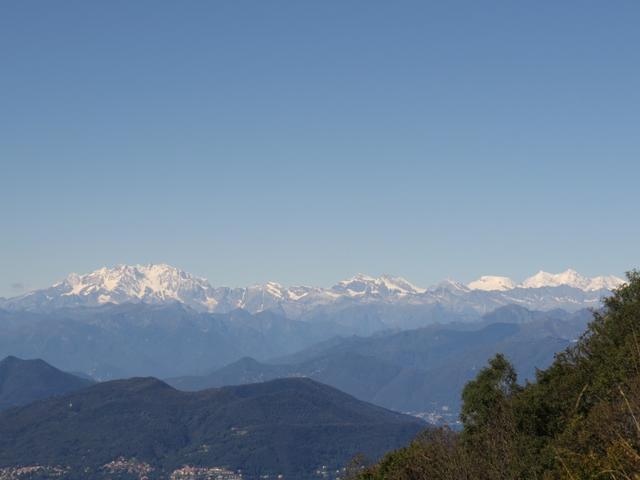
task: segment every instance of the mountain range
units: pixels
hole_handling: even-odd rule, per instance
[[[483,316],[506,306],[514,305],[530,311],[577,312],[586,308],[598,308],[603,297],[623,281],[614,277],[585,278],[570,270],[556,275],[541,272],[517,285],[505,277],[484,277],[466,286],[451,280],[423,289],[399,277],[358,275],[328,288],[314,287],[286,287],[273,283],[244,288],[212,287],[207,281],[165,264],[104,268],[85,275],[72,274],[52,287],[0,301],[0,357],[12,355],[23,358],[41,358],[67,371],[81,371],[99,380],[148,375],[166,378],[188,375],[202,375],[246,357],[265,362],[275,357],[291,354],[336,337],[364,336],[419,329],[435,325],[456,324],[483,325]]]
[[[241,469],[245,479],[249,480],[282,474],[287,478],[316,478],[315,471],[323,466],[335,471],[360,452],[374,460],[389,449],[404,445],[426,426],[421,420],[365,403],[335,389],[307,379],[285,379],[251,385],[214,389],[191,393],[181,392],[154,378],[134,378],[102,383],[59,397],[38,401],[27,406],[10,409],[0,413],[0,467],[16,475],[53,467],[64,474],[34,478],[57,478],[61,476],[68,479],[105,478],[167,478],[185,465],[205,468],[218,467],[234,471]],[[219,478],[212,469],[211,475],[197,478]],[[174,476],[170,478],[196,478],[192,476]]]
[[[518,304],[534,309],[564,308],[574,310],[597,305],[604,294],[623,283],[623,279],[613,276],[585,277],[570,269],[557,275],[541,271],[519,283],[502,276],[484,276],[466,285],[449,280],[428,288],[417,287],[403,278],[389,275],[374,277],[360,274],[327,288],[306,286],[285,287],[275,282],[239,288],[211,286],[208,281],[166,264],[120,265],[113,268],[103,268],[84,275],[71,274],[65,279],[46,289],[38,290],[13,298],[0,300],[0,308],[7,310],[50,311],[61,308],[110,304],[136,303],[163,304],[178,302],[202,312],[225,313],[239,308],[255,313],[267,310],[278,311],[290,318],[309,319],[327,310],[349,308],[355,305],[372,304],[433,307],[437,305],[451,311],[485,313],[503,305]]]

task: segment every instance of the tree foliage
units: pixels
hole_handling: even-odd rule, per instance
[[[516,371],[503,354],[498,354],[489,361],[489,366],[480,371],[475,380],[469,382],[465,387],[462,393],[463,404],[461,414],[461,419],[465,427],[465,433],[470,434],[483,431],[491,422],[496,413],[506,408],[508,401],[518,389]]]

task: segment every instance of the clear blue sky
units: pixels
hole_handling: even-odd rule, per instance
[[[328,284],[357,272],[400,274],[423,286],[449,276],[466,282],[481,274],[505,274],[519,279],[539,269],[561,270],[571,266],[586,274],[615,273],[640,265],[640,47],[640,2],[634,1],[325,1],[47,1],[11,0],[0,3],[0,296],[47,285],[73,271],[83,272],[118,263],[168,262],[210,279],[213,284],[240,285],[274,279],[286,284]]]

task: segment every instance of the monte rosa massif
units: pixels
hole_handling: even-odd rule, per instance
[[[336,311],[360,305],[440,307],[447,311],[477,315],[492,311],[501,306],[513,304],[536,310],[548,310],[559,308],[571,311],[598,306],[603,296],[625,282],[616,276],[585,277],[570,269],[558,274],[553,274],[541,271],[519,283],[502,276],[483,276],[467,285],[449,279],[429,288],[421,288],[400,277],[385,275],[376,278],[360,274],[327,288],[307,286],[286,287],[274,282],[238,288],[212,286],[208,281],[166,264],[143,265],[121,265],[111,268],[102,268],[84,275],[71,274],[64,280],[50,287],[7,299],[0,299],[0,309],[13,311],[20,310],[44,312],[62,308],[132,303],[163,304],[179,302],[199,312],[224,313],[239,309],[253,313],[273,311],[298,320],[312,316],[320,310]]]

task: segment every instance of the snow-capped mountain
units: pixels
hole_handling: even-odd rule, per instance
[[[625,281],[615,276],[600,276],[589,278],[581,275],[571,268],[566,271],[556,274],[541,271],[523,281],[519,286],[522,288],[533,288],[552,287],[564,285],[580,289],[586,291],[594,291],[604,289],[610,290],[619,286]]]
[[[47,289],[34,291],[5,301],[1,306],[13,309],[22,307],[29,310],[51,309],[63,307],[92,306],[110,303],[118,304],[142,302],[152,304],[179,302],[191,306],[201,306],[208,310],[213,310],[217,304],[212,288],[207,281],[165,264],[152,264],[148,265],[121,265],[111,268],[105,267],[84,275],[72,273],[67,278]]]
[[[85,275],[71,274],[60,284],[53,286],[66,289],[62,296],[71,297],[77,296],[95,299],[99,303],[121,303],[134,300],[150,303],[161,303],[169,301],[175,301],[187,304],[202,303],[213,306],[217,303],[211,295],[211,287],[205,279],[197,278],[183,271],[165,264],[150,264],[133,266],[121,265],[111,269],[103,268]]]
[[[481,276],[479,279],[468,284],[468,287],[473,290],[494,291],[503,291],[515,288],[516,284],[513,280],[508,277],[500,276]]]
[[[345,295],[349,297],[365,297],[365,296],[382,298],[388,296],[398,296],[415,295],[424,293],[427,289],[417,287],[403,278],[389,275],[383,275],[377,278],[362,274],[359,274],[347,280],[341,281],[330,289],[338,295]]]
[[[586,277],[581,275],[573,269],[567,269],[566,271],[555,274],[541,271],[517,284],[509,277],[497,276],[483,276],[467,285],[473,290],[494,291],[506,291],[518,288],[524,289],[566,286],[582,290],[588,292],[602,290],[611,290],[623,284],[624,280],[618,277],[612,275],[606,276]]]
[[[136,303],[160,304],[178,302],[198,311],[226,313],[235,309],[243,309],[253,313],[269,310],[277,311],[291,318],[310,318],[321,309],[330,308],[332,312],[356,305],[419,306],[444,308],[449,311],[485,313],[502,305],[516,304],[535,309],[567,308],[574,309],[597,306],[607,291],[620,285],[624,281],[614,276],[586,278],[571,269],[555,275],[541,271],[518,285],[508,277],[484,276],[466,285],[450,279],[427,289],[418,287],[403,278],[387,275],[376,277],[360,274],[327,288],[306,286],[286,287],[274,282],[239,288],[213,287],[208,281],[166,264],[122,265],[111,268],[103,268],[84,275],[72,274],[52,287],[9,299],[0,299],[0,308],[11,310],[51,311],[58,308],[109,304]]]

